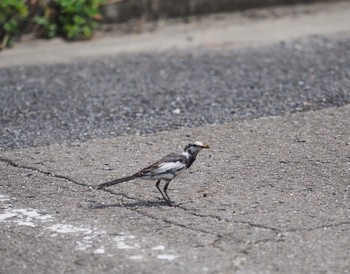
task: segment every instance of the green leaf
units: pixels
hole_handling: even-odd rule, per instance
[[[39,16],[35,16],[34,18],[34,22],[38,24],[39,25],[47,25],[49,22],[47,18],[45,17]]]
[[[4,23],[6,19],[5,15],[2,13],[0,13],[0,25]]]
[[[16,31],[17,23],[16,21],[12,20],[9,21],[4,24],[4,28],[6,32],[10,33],[14,33]]]
[[[47,36],[48,38],[52,38],[56,36],[57,32],[57,25],[55,24],[50,24],[47,29]]]
[[[73,17],[73,22],[78,25],[82,25],[86,23],[86,21],[82,16],[76,15]]]
[[[90,38],[92,35],[92,29],[86,26],[85,25],[82,29],[83,34],[84,38]]]

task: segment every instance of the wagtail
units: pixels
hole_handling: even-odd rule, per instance
[[[163,198],[168,205],[171,205],[171,201],[167,193],[167,191],[170,181],[174,179],[178,174],[187,169],[193,164],[199,151],[205,148],[209,148],[208,145],[197,141],[189,144],[185,147],[183,152],[179,153],[172,153],[167,155],[158,161],[136,173],[130,176],[125,177],[121,178],[98,185],[97,189],[103,189],[110,186],[121,183],[129,181],[134,179],[139,178],[147,180],[157,180],[155,185],[161,194]],[[162,180],[166,183],[165,184],[162,192],[159,186]]]

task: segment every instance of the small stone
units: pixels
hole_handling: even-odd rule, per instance
[[[104,164],[102,168],[104,170],[113,170],[113,168],[111,168],[108,164]]]

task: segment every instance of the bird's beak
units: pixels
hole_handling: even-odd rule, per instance
[[[211,147],[207,144],[203,144],[202,147],[203,148],[209,148]]]

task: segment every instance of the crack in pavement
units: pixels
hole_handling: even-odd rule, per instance
[[[277,242],[284,241],[286,236],[284,233],[287,232],[305,232],[316,231],[314,230],[329,228],[336,227],[344,225],[350,225],[350,221],[344,221],[346,222],[342,222],[334,224],[324,225],[312,228],[306,229],[300,229],[281,230],[281,233],[277,234],[277,238],[275,239],[264,239],[253,242],[247,242],[244,244],[247,246],[238,252],[247,255],[255,246],[271,242]],[[227,252],[230,250],[227,250],[223,247],[219,245],[220,241],[232,238],[232,233],[228,233],[218,236],[210,245],[213,247],[218,249],[222,252]],[[265,228],[265,226],[263,226],[257,225],[258,227]],[[244,223],[248,223],[249,225],[249,222],[241,222]],[[253,226],[257,226],[254,223]]]
[[[283,235],[285,231],[278,228],[272,227],[265,225],[255,223],[249,222],[251,221],[246,221],[232,220],[232,222],[239,224],[247,224],[248,226],[256,228],[269,230],[276,234],[277,236],[279,235]],[[229,219],[228,221],[230,221]]]
[[[285,233],[304,232],[311,232],[319,229],[323,229],[336,227],[344,225],[350,225],[350,221],[346,221],[338,223],[330,224],[323,225],[309,228],[304,229],[300,228],[282,229],[275,228],[263,225],[252,223],[248,221],[247,222],[243,221],[239,221],[233,220],[232,221],[239,224],[247,224],[253,227],[268,229],[274,232],[279,235],[285,235]]]
[[[241,250],[238,252],[245,254],[247,254],[249,250],[251,250],[254,246],[265,243],[272,242],[279,242],[284,237],[279,237],[275,239],[265,239],[259,240],[252,242],[253,241],[245,242],[244,244],[245,246],[246,247]],[[232,235],[232,233],[227,233],[217,237],[217,239],[216,239],[210,244],[211,246],[220,250],[223,252],[227,252],[228,250],[225,249],[219,245],[220,241],[224,240],[225,239],[229,240],[233,238]]]
[[[63,175],[55,174],[51,172],[47,171],[41,170],[37,168],[30,166],[21,165],[16,163],[10,159],[4,158],[5,157],[0,157],[0,162],[6,163],[7,164],[13,167],[23,169],[35,171],[44,175],[60,179],[62,179],[80,186],[88,187],[92,187],[90,185],[78,182],[71,178],[67,176]]]
[[[338,223],[322,225],[321,226],[313,227],[305,229],[296,228],[288,229],[282,229],[265,225],[250,222],[250,221],[235,220],[231,220],[227,218],[223,218],[219,216],[210,214],[202,214],[194,212],[190,209],[186,208],[187,207],[178,206],[178,209],[179,208],[185,211],[185,212],[198,217],[207,218],[212,218],[218,220],[218,221],[233,222],[237,224],[244,224],[248,225],[252,227],[269,230],[273,232],[278,236],[285,236],[285,233],[302,232],[309,232],[320,229],[331,228],[340,226],[345,225],[349,225],[350,221],[346,221]]]
[[[350,221],[346,221],[338,223],[323,225],[312,228],[310,228],[303,230],[296,230],[297,232],[300,231],[305,231],[309,232],[321,229],[331,228],[338,227],[344,225],[350,225]],[[293,231],[287,231],[290,232],[295,232]]]
[[[246,224],[252,227],[253,227],[270,230],[276,234],[282,234],[283,231],[280,229],[274,227],[266,226],[261,224],[257,224],[247,221],[230,220],[227,218],[223,218],[219,216],[210,214],[202,214],[194,212],[192,210],[185,207],[179,206],[179,208],[185,211],[185,212],[198,217],[207,218],[211,218],[219,220],[217,221],[233,222],[237,224]]]
[[[181,223],[173,221],[163,218],[158,218],[154,216],[151,214],[146,213],[138,209],[129,209],[133,210],[142,215],[152,219],[155,220],[161,221],[171,225],[177,226],[185,229],[206,234],[213,235],[217,237],[219,237],[222,235],[213,232],[198,228],[191,227]]]
[[[113,195],[115,195],[122,196],[122,197],[130,200],[137,201],[134,205],[135,206],[143,204],[147,204],[147,202],[130,196],[122,192],[116,192],[112,190],[108,189],[103,189],[103,191],[107,192]],[[123,205],[122,201],[121,200],[120,205],[124,206]],[[128,206],[130,206],[129,204]]]

